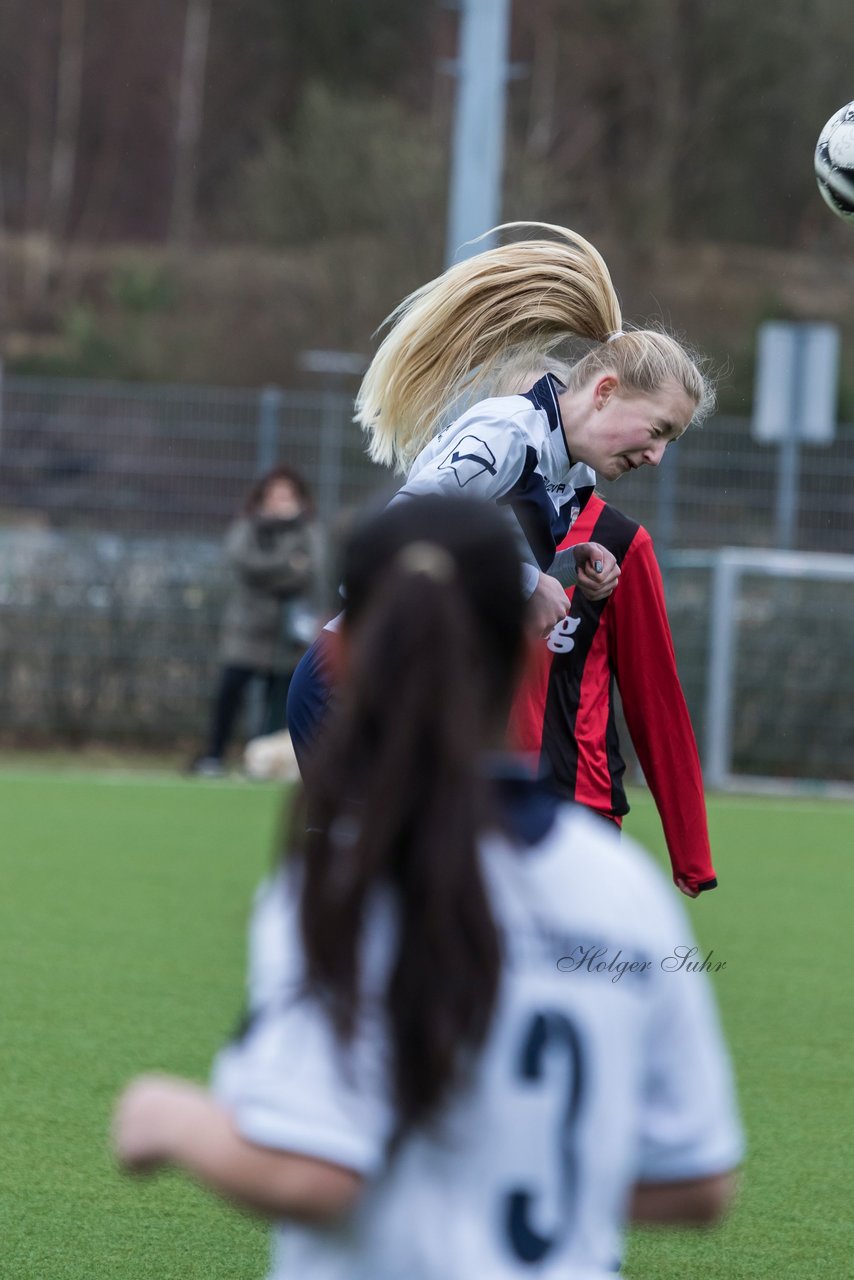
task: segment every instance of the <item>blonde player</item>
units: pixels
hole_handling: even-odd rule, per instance
[[[546,573],[571,522],[591,493],[597,472],[610,481],[640,466],[658,463],[668,442],[709,411],[714,396],[694,357],[669,335],[647,329],[624,332],[620,305],[605,261],[592,244],[568,228],[538,223],[513,223],[494,230],[526,229],[532,238],[495,247],[455,265],[405,299],[387,320],[389,330],[366,374],[357,398],[357,418],[368,436],[370,457],[407,475],[402,493],[444,492],[496,501],[515,513],[526,539],[524,589],[545,629],[566,615],[566,596]],[[574,549],[581,590],[593,600],[609,594],[618,576],[611,552],[591,544]],[[540,381],[517,388],[523,395],[494,394],[531,370],[540,370]],[[555,347],[574,343],[577,357],[570,363],[552,358]],[[481,389],[489,389],[490,399],[477,401]]]
[[[644,465],[657,465],[669,443],[710,410],[714,395],[695,358],[674,337],[652,330],[623,331],[621,310],[605,261],[588,241],[566,228],[522,223],[535,237],[493,248],[454,266],[404,300],[388,319],[389,329],[365,377],[357,399],[357,417],[368,437],[370,456],[405,475],[399,498],[438,492],[496,503],[514,528],[524,563],[523,582],[532,627],[543,635],[568,614],[565,586],[574,585],[590,600],[604,599],[615,589],[620,570],[611,551],[595,541],[576,545],[555,563],[556,550],[593,491],[597,472],[611,481]],[[302,762],[326,705],[330,641],[326,632],[306,654],[291,683],[287,724]],[[572,361],[554,357],[558,346],[569,348]]]
[[[345,564],[344,674],[318,768],[307,780],[308,823],[298,814],[289,861],[259,896],[252,927],[249,1024],[243,1037],[219,1056],[212,1091],[170,1078],[144,1078],[130,1086],[118,1106],[114,1137],[119,1158],[130,1171],[175,1165],[215,1191],[275,1219],[274,1280],[512,1280],[535,1274],[548,1280],[604,1280],[617,1272],[626,1219],[703,1224],[722,1214],[742,1147],[730,1076],[706,976],[673,964],[693,939],[673,891],[639,849],[611,835],[600,820],[559,802],[500,749],[512,686],[524,652],[524,604],[513,538],[493,507],[432,497],[392,506],[355,535]]]

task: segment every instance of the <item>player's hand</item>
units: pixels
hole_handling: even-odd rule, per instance
[[[695,899],[700,896],[700,890],[689,887],[686,881],[680,877],[675,879],[675,884],[684,895],[690,898]]]
[[[586,598],[592,601],[606,599],[616,588],[621,571],[613,554],[600,544],[590,542],[578,544],[573,548],[577,569],[577,581],[578,587]]]
[[[569,613],[569,601],[564,588],[555,578],[541,572],[536,587],[529,600],[528,622],[533,633],[538,637],[547,636],[556,624],[562,620]]]
[[[135,1079],[124,1091],[117,1102],[113,1120],[112,1143],[115,1156],[124,1169],[131,1172],[152,1172],[170,1161],[183,1125],[192,1113],[205,1107],[209,1098],[207,1090],[191,1082],[164,1075],[146,1075]]]

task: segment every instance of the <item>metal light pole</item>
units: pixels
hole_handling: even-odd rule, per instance
[[[462,9],[457,70],[457,85],[447,231],[446,262],[450,265],[491,247],[488,239],[473,245],[466,243],[500,222],[506,92],[508,73],[507,57],[509,42],[510,0],[460,0]]]

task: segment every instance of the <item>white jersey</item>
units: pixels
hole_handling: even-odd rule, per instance
[[[548,373],[525,394],[489,398],[474,405],[431,439],[415,458],[406,480],[390,501],[431,494],[467,496],[505,506],[519,536],[519,554],[523,564],[523,593],[527,598],[534,592],[540,573],[550,571],[566,586],[576,582],[573,552],[555,552],[595,489],[596,473],[586,464],[571,461],[557,399],[560,382]],[[343,615],[339,614],[326,623],[323,630],[338,631]]]
[[[556,550],[593,491],[596,475],[585,463],[574,463],[569,455],[557,398],[560,383],[548,373],[525,394],[491,398],[477,403],[431,440],[417,456],[397,497],[441,493],[470,496],[508,506],[525,536],[522,557],[528,567],[525,571],[526,594],[531,594],[540,571],[546,572],[553,564]]]
[[[611,834],[600,819],[566,805],[549,814],[546,834],[535,803],[527,848],[497,835],[483,841],[482,864],[506,953],[501,988],[491,1031],[472,1080],[452,1099],[440,1124],[407,1137],[393,1158],[385,1150],[393,1128],[387,1040],[379,998],[394,940],[394,917],[389,900],[376,898],[368,917],[363,957],[364,1012],[353,1048],[343,1060],[323,1013],[298,994],[302,970],[295,877],[275,879],[258,898],[251,936],[249,1031],[218,1058],[214,1084],[245,1138],[260,1145],[321,1158],[357,1171],[365,1180],[364,1194],[347,1220],[326,1228],[284,1224],[276,1229],[272,1280],[519,1280],[612,1280],[619,1269],[622,1227],[633,1182],[685,1180],[721,1173],[736,1166],[743,1150],[730,1073],[705,972],[690,971],[681,959],[694,944],[686,917],[658,870],[636,846]]]

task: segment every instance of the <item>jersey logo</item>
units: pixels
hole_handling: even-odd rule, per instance
[[[449,468],[453,470],[460,487],[464,487],[471,481],[487,472],[492,476],[496,476],[496,460],[492,451],[484,441],[472,435],[466,435],[454,445],[452,450],[439,465],[438,469]]]
[[[547,639],[547,648],[551,651],[559,654],[571,652],[576,644],[572,636],[580,624],[581,619],[567,616],[554,626]]]

